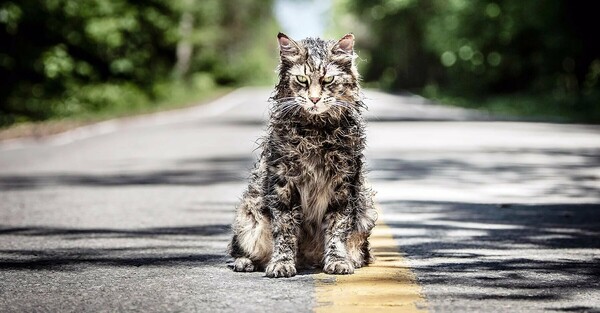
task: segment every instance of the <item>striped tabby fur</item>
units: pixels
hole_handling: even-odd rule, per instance
[[[364,166],[365,131],[361,111],[364,107],[360,95],[359,76],[354,63],[356,56],[353,50],[354,36],[350,34],[337,41],[326,41],[316,38],[309,38],[296,42],[280,32],[278,36],[280,50],[279,81],[271,98],[272,108],[266,136],[261,144],[262,154],[251,175],[249,185],[237,210],[229,252],[234,259],[234,271],[265,270],[267,277],[288,277],[296,275],[297,267],[322,267],[327,274],[351,274],[356,268],[366,265],[372,260],[368,239],[377,217],[373,203],[371,189],[366,185]]]

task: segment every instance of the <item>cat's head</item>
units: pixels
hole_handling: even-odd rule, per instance
[[[360,104],[359,76],[354,62],[356,55],[353,48],[354,44],[354,38],[353,34],[348,34],[337,41],[327,41],[317,38],[307,38],[297,42],[282,33],[278,33],[278,40],[280,53],[279,82],[276,88],[276,100],[288,105],[290,111],[295,108],[301,107],[304,112],[314,115],[336,112],[349,107],[354,107]]]

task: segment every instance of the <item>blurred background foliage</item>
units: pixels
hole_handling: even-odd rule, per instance
[[[524,116],[563,121],[600,122],[600,46],[597,33],[597,12],[593,3],[582,1],[554,0],[525,1],[519,0],[369,0],[336,0],[333,5],[337,22],[334,29],[357,29],[357,46],[362,60],[361,65],[365,81],[372,86],[394,91],[407,90],[448,103],[487,109],[493,113]]]
[[[22,122],[89,116],[93,119],[104,114],[106,118],[179,106],[218,92],[224,88],[245,85],[272,85],[277,58],[276,34],[280,29],[272,10],[290,3],[304,10],[330,8],[328,13],[291,14],[284,19],[294,19],[302,30],[310,29],[308,17],[325,20],[329,26],[328,38],[340,38],[344,33],[355,32],[360,70],[367,86],[395,92],[409,91],[445,103],[488,110],[492,113],[545,120],[576,122],[600,122],[600,58],[595,6],[592,2],[559,0],[522,1],[513,0],[331,0],[330,4],[301,6],[320,0],[13,0],[0,2],[0,127]],[[293,35],[300,30],[283,29]]]
[[[274,35],[278,31],[269,0],[241,0],[231,1],[209,0],[21,0],[0,2],[0,127],[18,122],[107,113],[112,116],[121,111],[125,114],[147,110],[163,101],[172,102],[185,95],[206,93],[220,86],[270,82],[277,59]]]

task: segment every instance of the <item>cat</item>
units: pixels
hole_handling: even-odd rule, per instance
[[[264,270],[267,277],[290,277],[296,275],[298,268],[322,267],[326,274],[352,274],[355,269],[369,264],[373,260],[368,239],[377,218],[373,200],[373,191],[367,186],[364,167],[365,127],[361,112],[366,107],[362,101],[358,72],[355,64],[354,37],[351,33],[336,41],[327,41],[317,38],[307,38],[298,42],[279,32],[278,39],[280,56],[279,81],[270,100],[272,106],[266,136],[261,144],[262,153],[250,176],[250,183],[243,195],[232,226],[233,236],[227,250],[234,259],[233,270],[241,272]]]

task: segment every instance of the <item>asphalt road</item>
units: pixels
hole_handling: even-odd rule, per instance
[[[267,279],[260,273],[237,274],[229,268],[225,248],[230,235],[229,226],[249,170],[257,155],[255,140],[261,136],[267,114],[268,89],[241,89],[207,105],[146,117],[108,122],[55,136],[43,141],[23,140],[0,143],[0,312],[105,312],[126,311],[151,312],[311,312],[317,304],[315,293],[315,272],[302,272],[292,279]],[[600,312],[600,127],[596,126],[493,121],[477,112],[435,106],[419,98],[367,92],[369,145],[367,153],[371,179],[384,220],[420,284],[430,312]]]

